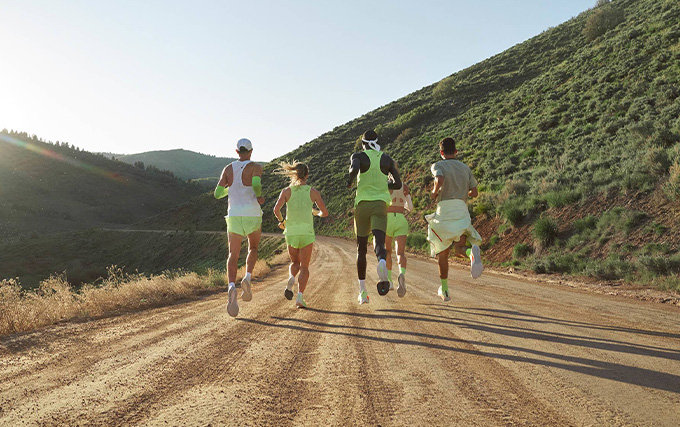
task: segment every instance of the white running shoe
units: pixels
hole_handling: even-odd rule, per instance
[[[400,297],[404,297],[406,293],[405,277],[405,273],[400,273],[398,277],[398,281],[397,294]]]
[[[472,248],[470,257],[471,263],[471,275],[473,279],[480,277],[483,271],[483,266],[481,258],[481,253],[479,245],[473,245]]]
[[[228,297],[227,310],[228,314],[232,317],[236,317],[239,312],[239,307],[237,301],[237,290],[235,286],[231,286],[228,291]]]
[[[242,292],[241,296],[242,300],[246,302],[251,301],[253,296],[252,293],[251,284],[251,280],[250,278],[246,279],[246,277],[244,277],[241,282],[241,286]]]
[[[299,308],[307,308],[307,305],[305,301],[304,300],[302,292],[297,294],[296,302],[296,306]]]
[[[359,294],[358,298],[359,304],[365,304],[369,303],[369,295],[368,297],[367,291],[363,291]]]
[[[448,302],[452,300],[451,299],[449,295],[449,291],[442,292],[442,288],[441,285],[438,289],[438,295],[444,302]]]
[[[288,280],[285,291],[284,290],[284,295],[288,300],[292,300],[294,294],[293,293],[293,289],[295,282],[295,277],[291,275]]]
[[[382,259],[378,262],[377,272],[379,279],[380,282],[387,282],[388,280],[388,270],[386,264],[386,260]]]

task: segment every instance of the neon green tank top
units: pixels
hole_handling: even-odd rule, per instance
[[[313,216],[312,212],[313,204],[310,196],[311,186],[307,185],[301,185],[299,186],[291,186],[291,196],[287,202],[286,219],[286,224],[284,234],[295,235],[314,235]]]
[[[387,175],[383,174],[380,168],[380,159],[383,153],[370,149],[363,151],[368,155],[370,162],[370,168],[365,172],[360,172],[358,176],[357,192],[355,200],[355,206],[362,201],[384,201],[389,207],[391,200],[389,191]]]

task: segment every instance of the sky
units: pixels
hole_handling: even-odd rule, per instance
[[[125,0],[0,0],[0,128],[24,131],[49,141],[65,141],[89,151],[125,154],[181,148],[224,157],[233,156],[237,139],[251,138],[254,160],[269,161],[336,127],[528,39],[575,16],[594,5],[595,0],[478,0],[474,1],[394,0],[291,1]]]

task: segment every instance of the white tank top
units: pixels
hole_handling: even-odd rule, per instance
[[[402,185],[401,189],[395,190],[390,190],[391,202],[391,206],[405,207],[406,202],[406,198],[404,194],[404,186]]]
[[[250,162],[248,159],[247,161],[235,161],[231,164],[233,175],[233,182],[229,188],[228,197],[228,216],[237,217],[237,216],[250,217],[262,217],[262,211],[258,202],[252,186],[244,186],[242,177],[243,171]]]

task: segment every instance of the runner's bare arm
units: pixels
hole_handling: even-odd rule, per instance
[[[387,185],[390,190],[397,190],[402,187],[402,183],[399,172],[393,160],[391,158],[390,160],[389,173],[392,178]],[[383,156],[387,156],[384,153]]]
[[[413,211],[413,206],[412,199],[410,194],[410,190],[409,186],[405,183],[403,183],[405,199],[405,209],[409,211]]]
[[[289,188],[284,188],[281,192],[276,204],[273,209],[274,214],[279,222],[279,227],[283,229],[285,225],[282,227],[284,220],[283,216],[281,212],[281,209],[286,202],[287,202],[289,198],[291,193]]]
[[[350,161],[349,176],[347,182],[347,188],[351,188],[355,180],[361,169],[361,160],[360,153],[355,153],[351,156]]]
[[[435,175],[434,187],[430,195],[432,199],[436,199],[438,197],[442,187],[444,180],[443,176],[439,175],[437,175],[436,177]]]
[[[214,196],[216,199],[220,199],[228,195],[228,188],[232,182],[231,176],[232,174],[231,167],[227,165],[223,170],[219,181],[217,186],[214,191]]]
[[[312,187],[311,196],[312,200],[316,205],[320,210],[313,213],[320,217],[328,217],[329,213],[322,199],[320,192]]]

